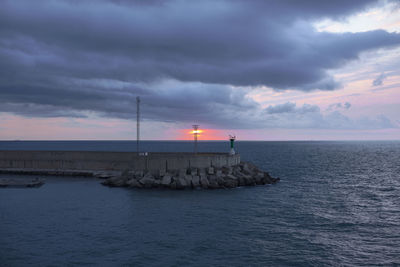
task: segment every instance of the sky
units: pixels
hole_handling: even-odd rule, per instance
[[[207,0],[199,1],[177,0],[0,0],[0,140],[136,140],[136,96],[141,97],[141,138],[148,140],[168,140],[191,139],[190,128],[197,123],[203,131],[199,140],[226,140],[229,134],[236,135],[238,140],[400,140],[400,1],[382,0],[341,0],[331,1],[309,0]]]

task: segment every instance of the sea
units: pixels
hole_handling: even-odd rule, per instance
[[[40,188],[0,188],[0,266],[400,266],[400,141],[303,141],[271,142],[237,141],[236,150],[243,160],[252,162],[275,177],[281,177],[279,184],[214,190],[146,190],[104,187],[96,178],[72,177],[46,177],[46,183]],[[91,151],[136,151],[136,141],[1,141],[0,150],[68,150]],[[143,141],[140,145],[141,151],[193,151],[193,143],[188,141]],[[198,144],[199,151],[227,152],[230,143],[221,141],[203,141]]]

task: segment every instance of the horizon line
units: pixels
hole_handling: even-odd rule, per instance
[[[299,139],[265,140],[254,140],[245,139],[241,140],[236,140],[236,142],[289,142],[293,141],[304,142],[306,141],[310,142],[315,141],[315,142],[324,141],[400,141],[400,139]],[[129,141],[136,142],[136,139],[77,139],[6,139],[4,140],[0,140],[0,142],[20,142],[43,141],[48,142],[55,141],[106,141],[125,142]],[[151,140],[150,138],[145,140],[139,140],[142,142],[193,142],[193,140],[183,139],[155,139]],[[221,139],[211,139],[209,140],[198,140],[198,142],[229,142],[229,139],[225,140]]]

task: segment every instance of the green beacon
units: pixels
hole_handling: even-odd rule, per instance
[[[230,145],[230,150],[229,154],[231,155],[235,155],[234,144],[234,142],[236,138],[236,136],[229,135]]]

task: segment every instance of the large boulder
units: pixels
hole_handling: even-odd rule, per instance
[[[178,174],[177,177],[185,177],[186,173],[187,175],[187,170],[185,169],[180,169]]]
[[[190,175],[194,176],[197,175],[198,175],[198,169],[196,168],[191,168],[190,171]]]
[[[106,185],[112,187],[121,187],[126,186],[127,179],[125,178],[127,177],[117,176],[119,177],[114,177],[107,179],[102,182],[103,185]]]
[[[228,174],[232,174],[233,168],[230,166],[223,166],[221,169],[223,174],[227,175]]]
[[[187,187],[191,187],[192,185],[192,179],[193,179],[192,175],[188,175],[188,173],[185,177],[185,182],[186,180]]]
[[[173,190],[177,189],[177,182],[174,176],[172,180],[172,181],[169,186],[170,189],[175,189]]]
[[[233,168],[233,173],[240,172],[241,170],[241,169],[240,165],[237,165],[233,166],[232,170]]]
[[[210,184],[206,176],[202,176],[201,178],[200,176],[200,182],[201,186],[203,189],[207,189],[208,188]]]
[[[154,186],[155,182],[155,180],[153,176],[149,173],[147,173],[143,178],[139,180],[140,184],[142,184],[144,188],[150,188]]]
[[[225,182],[224,187],[229,188],[234,188],[238,186],[239,184],[239,179],[233,175],[227,175],[224,180],[225,180]]]
[[[176,189],[185,189],[187,187],[187,183],[185,178],[183,177],[179,177],[176,182]]]
[[[239,177],[238,178],[238,186],[246,186],[246,181],[244,177],[245,176],[241,176]]]
[[[120,176],[121,177],[128,179],[130,179],[134,177],[135,175],[134,171],[126,169],[126,170],[123,171]]]
[[[139,183],[139,181],[134,178],[131,179],[126,182],[126,184],[128,187],[137,188],[141,188],[143,187],[141,183]]]
[[[256,185],[255,179],[251,176],[249,175],[244,175],[245,183],[246,186],[252,186]]]
[[[94,175],[94,177],[101,179],[105,179],[115,177],[118,175],[115,173],[100,171],[101,172],[96,172],[92,175]]]
[[[192,182],[192,187],[195,188],[199,187],[200,185],[200,177],[196,175],[197,176],[193,176],[192,179],[191,184]]]
[[[258,185],[260,185],[264,184],[263,181],[264,177],[264,173],[262,172],[258,172],[254,177],[255,183]]]
[[[198,174],[197,175],[199,176],[206,175],[206,169],[202,168],[198,169]]]
[[[225,178],[221,176],[219,177],[217,177],[217,182],[220,187],[224,187],[225,183]]]
[[[246,162],[241,162],[240,166],[241,168],[241,172],[247,175],[249,175],[253,172],[252,171],[250,168],[248,163]]]
[[[144,175],[144,171],[142,170],[138,170],[134,172],[135,177],[138,178],[142,178]]]
[[[264,172],[263,174],[262,181],[263,184],[269,184],[273,183],[273,179],[275,179],[271,177],[268,173]]]
[[[172,179],[171,175],[167,174],[162,178],[161,183],[162,186],[166,186],[166,187],[170,185],[172,180]]]
[[[215,189],[220,188],[220,185],[218,183],[218,178],[216,176],[212,175],[208,177],[209,183],[209,188],[211,189]]]
[[[162,168],[160,169],[159,169],[158,173],[159,177],[162,177],[166,175],[166,169]]]
[[[154,179],[154,183],[153,186],[156,187],[160,187],[161,185],[161,180],[159,179]]]

